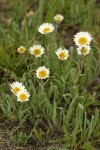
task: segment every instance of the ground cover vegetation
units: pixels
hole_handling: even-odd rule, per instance
[[[100,130],[100,119],[99,115],[100,99],[100,27],[100,4],[98,0],[42,0],[19,0],[15,1],[11,0],[0,0],[0,56],[0,144],[1,150],[24,150],[22,149],[29,150],[99,150],[100,136],[99,132]]]

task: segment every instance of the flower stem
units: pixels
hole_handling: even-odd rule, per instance
[[[84,66],[84,57],[85,56],[81,55],[80,60],[80,74],[82,74]]]
[[[47,54],[48,56],[48,52],[50,51],[50,34],[48,34],[48,45]]]

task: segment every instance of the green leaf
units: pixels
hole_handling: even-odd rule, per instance
[[[49,22],[53,20],[54,15],[57,8],[57,7],[59,0],[51,0],[50,7],[46,17],[46,21]]]
[[[81,149],[86,150],[96,150],[91,144],[91,142],[87,141],[81,146]]]
[[[34,14],[33,19],[32,17],[32,21],[33,29],[36,29],[39,24],[41,24],[43,16],[44,10],[45,1],[44,0],[40,0],[39,3],[39,7]],[[37,20],[37,18],[38,18],[38,19]]]
[[[76,113],[75,126],[73,131],[72,134],[71,144],[73,148],[73,146],[76,140],[76,136],[78,132],[79,125],[80,121],[80,116],[78,115],[80,115],[78,111],[79,108],[77,108]]]
[[[39,3],[39,19],[38,20],[42,21],[43,17],[44,9],[45,4],[45,0],[40,0]]]
[[[65,142],[69,140],[70,139],[65,137],[63,138],[58,139],[47,141],[50,143],[61,143]]]
[[[78,94],[73,98],[73,99],[68,109],[66,119],[67,117],[66,121],[66,125],[68,125],[70,121],[72,115],[73,109],[75,106],[75,104],[77,100]]]

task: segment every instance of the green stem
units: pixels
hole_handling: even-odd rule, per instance
[[[58,30],[59,24],[56,24],[55,28],[56,36],[57,42],[58,40]]]
[[[39,84],[41,88],[41,91],[44,91],[44,86],[42,78],[41,81],[40,80]]]
[[[47,53],[47,57],[50,50],[50,34],[48,34],[48,44]]]
[[[80,60],[80,73],[81,75],[83,70],[84,64],[84,57],[85,56],[81,55]]]
[[[63,76],[64,78],[65,76],[65,68],[64,61],[63,59],[61,65]]]
[[[56,24],[55,28],[56,34],[57,35],[58,34],[58,30],[59,24]]]

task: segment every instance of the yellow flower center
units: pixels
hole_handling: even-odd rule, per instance
[[[44,78],[42,77],[46,77],[47,73],[45,70],[41,70],[39,73],[39,77]]]
[[[66,56],[64,52],[61,52],[59,55],[61,59],[64,59]]]
[[[39,49],[35,49],[33,53],[35,54],[33,55],[40,55],[41,54],[41,50]]]
[[[50,31],[50,27],[49,29],[48,27],[43,30],[44,33],[48,33]]]
[[[25,93],[21,93],[23,94],[20,94],[19,98],[24,101],[25,100],[27,99],[27,95]]]
[[[79,38],[78,42],[80,43],[78,44],[84,45],[82,44],[87,44],[87,38],[83,37],[82,37],[80,38]]]
[[[18,51],[19,53],[23,54],[25,52],[25,48],[19,48]]]
[[[87,54],[88,50],[87,48],[83,48],[81,49],[80,50],[82,54]]]
[[[20,91],[20,88],[16,87],[15,87],[12,89],[14,93],[16,93]]]
[[[56,17],[55,20],[57,21],[61,21],[61,17]]]

